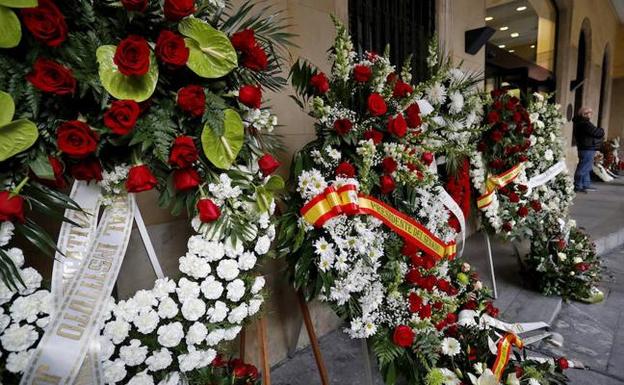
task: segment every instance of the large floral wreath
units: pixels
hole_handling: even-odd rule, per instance
[[[234,10],[219,0],[141,0],[101,1],[0,0],[0,22],[3,26],[0,41],[0,246],[0,356],[0,383],[16,384],[39,352],[37,345],[56,313],[51,293],[40,288],[43,277],[33,268],[25,268],[22,250],[8,246],[14,231],[48,254],[63,252],[37,222],[35,212],[78,225],[66,215],[81,209],[61,191],[72,177],[85,187],[87,182],[100,183],[102,204],[112,207],[126,195],[157,188],[161,205],[176,214],[187,210],[196,233],[188,240],[188,252],[179,259],[180,279],[159,278],[151,289],[141,290],[125,301],[110,300],[102,315],[98,334],[101,381],[108,384],[193,383],[255,383],[258,371],[238,361],[226,362],[216,353],[220,342],[234,340],[245,320],[257,313],[263,301],[264,279],[254,271],[259,259],[267,255],[275,233],[272,216],[275,205],[272,193],[284,185],[279,177],[271,175],[280,165],[271,154],[280,145],[272,133],[277,118],[262,106],[262,91],[282,87],[280,51],[290,36],[282,32],[280,15],[257,10],[249,2]]]
[[[429,167],[434,157],[422,144],[431,107],[402,76],[396,74],[387,56],[367,52],[360,56],[355,53],[345,28],[337,22],[337,38],[331,50],[332,71],[329,77],[305,62],[297,62],[291,72],[293,84],[298,92],[302,107],[307,102],[310,114],[316,121],[317,139],[307,145],[295,156],[292,170],[294,189],[288,202],[287,212],[281,217],[278,247],[291,261],[295,286],[303,291],[308,299],[317,297],[331,306],[348,321],[344,331],[353,338],[368,338],[378,359],[385,382],[391,385],[404,378],[407,382],[433,384],[486,383],[499,384],[503,375],[512,376],[516,383],[530,383],[537,376],[544,379],[563,378],[552,362],[544,364],[529,360],[516,364],[531,369],[530,374],[524,375],[514,370],[516,363],[506,361],[494,370],[489,369],[495,358],[487,346],[488,337],[496,338],[491,329],[470,333],[482,312],[496,317],[498,311],[488,299],[488,295],[469,265],[454,257],[454,240],[457,234],[448,223],[449,213],[443,202],[436,174]],[[461,310],[468,311],[464,323],[458,322]],[[405,65],[402,74],[409,73],[409,65]]]

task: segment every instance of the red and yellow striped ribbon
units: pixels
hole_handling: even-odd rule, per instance
[[[484,209],[490,205],[494,199],[495,192],[513,181],[521,172],[525,162],[521,162],[510,169],[500,174],[488,177],[486,181],[486,189],[485,193],[477,198],[477,205],[479,209]]]
[[[508,333],[498,342],[498,350],[496,359],[492,367],[492,371],[498,380],[500,381],[504,371],[507,365],[511,355],[514,346],[519,348],[523,348],[523,342],[516,334],[512,333]]]
[[[365,214],[374,216],[380,220],[403,238],[412,242],[429,254],[440,258],[447,257],[451,259],[456,255],[456,242],[446,243],[438,238],[425,227],[414,219],[386,204],[370,196],[358,194],[356,186],[348,183],[337,190],[333,187],[326,188],[324,192],[318,195],[306,204],[300,211],[304,219],[309,223],[319,228],[328,220],[338,215],[344,214],[348,215]]]

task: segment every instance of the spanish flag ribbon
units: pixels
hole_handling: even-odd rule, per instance
[[[498,350],[496,359],[492,367],[492,371],[498,380],[500,381],[504,371],[507,365],[510,358],[512,352],[513,346],[515,346],[521,349],[523,348],[523,342],[516,334],[512,333],[507,333],[498,343]]]
[[[485,193],[477,198],[477,205],[479,209],[484,209],[490,205],[495,198],[495,192],[513,181],[521,172],[524,166],[524,162],[521,162],[510,169],[498,175],[489,176],[486,182],[486,189]]]
[[[349,215],[367,214],[377,218],[405,239],[414,243],[424,251],[431,255],[441,258],[445,257],[452,259],[456,253],[456,245],[454,241],[447,243],[439,239],[421,224],[412,218],[385,203],[370,196],[359,194],[355,185],[351,184],[346,184],[337,189],[332,186],[327,187],[324,191],[305,204],[300,211],[304,219],[309,223],[317,227],[321,227],[330,219],[342,214]]]

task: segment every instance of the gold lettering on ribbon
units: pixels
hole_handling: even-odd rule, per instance
[[[33,380],[33,385],[39,385],[50,384],[57,385],[61,381],[61,377],[56,375],[51,374],[48,372],[50,369],[48,365],[40,365],[35,372],[35,376]]]

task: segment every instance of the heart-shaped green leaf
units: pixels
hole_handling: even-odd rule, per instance
[[[185,42],[190,51],[189,58],[187,62],[187,66],[198,75],[205,78],[218,78],[226,75],[238,65],[236,52],[227,35],[201,20],[194,18],[187,18],[180,22],[178,28],[180,33],[186,37]]]
[[[0,161],[3,161],[31,147],[37,139],[39,134],[37,127],[34,123],[26,119],[22,119],[0,126]]]
[[[37,7],[38,5],[38,0],[0,0],[0,6],[4,6],[12,8],[28,8]]]
[[[256,202],[260,211],[260,212],[264,212],[268,211],[273,200],[273,194],[264,187],[261,186],[256,188]]]
[[[222,135],[215,134],[219,129],[210,127],[206,124],[203,129],[201,136],[202,146],[207,159],[217,167],[223,169],[229,169],[236,158],[242,147],[244,140],[244,128],[242,120],[239,114],[235,111],[227,108],[224,112],[224,125]]]
[[[16,14],[10,9],[0,5],[0,48],[12,48],[18,45],[22,37],[21,26],[19,20]]]
[[[113,59],[117,46],[109,45],[98,47],[96,54],[97,60],[99,64],[99,74],[100,80],[105,89],[114,97],[118,99],[129,99],[137,102],[141,102],[148,99],[153,93],[156,87],[158,79],[158,66],[154,54],[150,52],[150,63],[149,70],[145,75],[139,76],[127,76],[118,71],[117,66],[113,63]]]
[[[47,155],[43,154],[39,154],[34,160],[29,163],[29,166],[32,171],[38,178],[50,180],[54,180],[55,178],[54,172]]]
[[[285,186],[284,180],[280,176],[276,175],[274,175],[269,178],[269,180],[265,183],[264,187],[269,191],[277,191],[282,190]]]
[[[12,121],[15,109],[14,102],[12,96],[6,92],[0,91],[0,126],[10,123]]]

